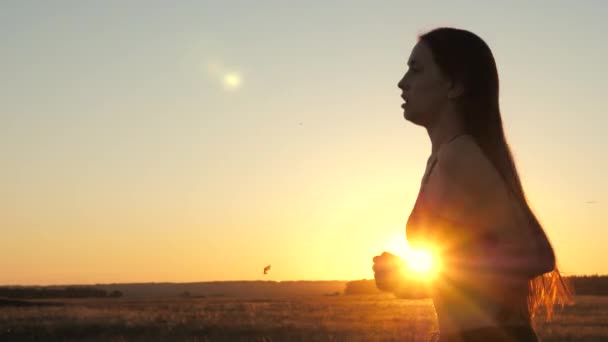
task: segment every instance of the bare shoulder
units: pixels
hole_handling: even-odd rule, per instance
[[[438,152],[436,165],[437,171],[432,194],[436,194],[434,199],[438,202],[437,206],[445,216],[459,222],[466,222],[477,227],[501,226],[497,223],[508,217],[509,213],[508,198],[508,191],[505,184],[497,170],[474,139],[470,136],[462,136],[441,147]]]
[[[438,172],[444,177],[463,186],[471,188],[482,188],[494,184],[501,180],[497,171],[480,147],[471,136],[466,135],[456,138],[451,142],[442,146],[438,152],[437,162]]]

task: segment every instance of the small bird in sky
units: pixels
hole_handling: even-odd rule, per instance
[[[263,273],[266,274],[267,274],[270,269],[271,269],[271,265],[268,265],[264,267]]]

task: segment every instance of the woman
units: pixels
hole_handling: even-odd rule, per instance
[[[426,129],[433,147],[421,184],[420,192],[406,226],[406,235],[410,246],[417,248],[432,246],[440,256],[443,268],[439,275],[424,291],[400,280],[398,268],[402,260],[388,253],[373,258],[376,285],[381,289],[403,295],[424,292],[433,299],[437,315],[441,341],[538,341],[531,322],[538,308],[544,304],[550,320],[553,303],[571,301],[571,295],[557,270],[554,251],[543,229],[528,204],[503,131],[499,103],[499,79],[493,55],[483,40],[471,32],[450,28],[439,28],[421,36],[412,51],[408,63],[409,69],[398,84],[402,94],[405,119]]]

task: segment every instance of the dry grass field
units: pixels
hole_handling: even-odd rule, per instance
[[[204,298],[113,299],[45,300],[46,305],[17,306],[7,302],[0,310],[0,340],[75,341],[315,341],[427,341],[436,328],[435,317],[430,299],[416,300],[395,299],[392,295],[338,295],[265,298],[210,297]],[[536,330],[543,341],[608,341],[608,297],[594,296],[580,296],[575,305],[564,309],[552,323],[539,325]]]

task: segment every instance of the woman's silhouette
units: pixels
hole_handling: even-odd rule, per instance
[[[398,84],[402,94],[405,119],[426,129],[433,145],[417,200],[406,225],[407,240],[411,247],[433,246],[439,253],[442,263],[440,275],[425,288],[424,292],[433,299],[440,332],[439,341],[537,341],[532,321],[539,307],[545,306],[549,320],[554,302],[571,301],[571,294],[557,270],[554,251],[541,225],[528,205],[503,129],[499,105],[499,79],[493,55],[484,41],[472,32],[450,28],[439,28],[420,36],[408,60],[409,69]],[[374,258],[375,282],[380,289],[406,296],[410,293],[420,294],[421,289],[399,278],[399,258],[388,252]]]

